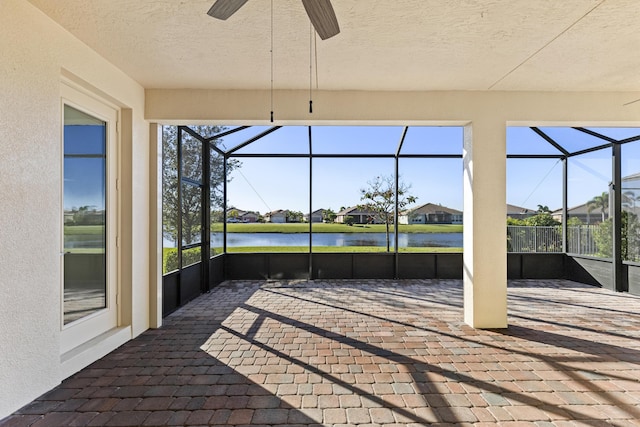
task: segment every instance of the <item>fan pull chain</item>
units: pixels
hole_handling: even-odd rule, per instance
[[[316,92],[319,88],[318,79],[318,65],[317,44],[317,30],[316,32],[314,27],[314,36],[313,40],[314,44],[314,49],[315,69],[315,80],[316,86],[315,84]]]
[[[273,103],[273,78],[274,72],[273,49],[273,32],[274,24],[273,26],[274,21],[273,14],[273,0],[271,0],[271,23],[270,46],[270,59],[271,63],[270,80],[270,100],[271,108],[270,117],[270,121],[272,124],[274,120]]]
[[[309,54],[310,52],[309,61],[309,99],[310,97],[309,104],[309,113],[311,114],[313,112],[312,103],[313,105],[312,96],[312,82],[313,70],[312,66],[313,62],[312,63],[313,55],[313,39],[314,31],[312,25],[310,21],[310,47]]]

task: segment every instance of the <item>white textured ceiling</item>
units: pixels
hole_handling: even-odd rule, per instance
[[[325,41],[317,39],[317,87],[322,90],[509,90],[580,91],[640,91],[640,0],[332,0],[342,33]],[[216,20],[205,14],[214,0],[29,0],[36,6],[73,34],[147,88],[265,89],[270,87],[271,0],[250,0],[227,21]],[[273,84],[275,89],[308,89],[310,84],[310,24],[300,0],[273,0]],[[315,71],[311,82],[316,87]]]

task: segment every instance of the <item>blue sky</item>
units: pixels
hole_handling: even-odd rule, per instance
[[[105,203],[105,187],[104,183],[105,165],[104,157],[68,157],[68,155],[82,155],[93,156],[105,154],[105,129],[103,125],[65,125],[64,130],[64,152],[66,156],[64,160],[64,209],[69,210],[83,206],[93,206],[98,210],[104,209]]]
[[[243,167],[233,173],[229,189],[229,203],[241,209],[257,210],[262,213],[278,209],[289,209],[309,212],[309,160],[305,158],[283,158],[269,159],[240,158]],[[367,182],[373,180],[378,176],[390,176],[394,174],[395,164],[393,158],[313,158],[313,209],[330,208],[337,212],[342,207],[352,206],[360,202],[360,189],[368,186]],[[411,187],[409,193],[418,197],[418,204],[432,202],[454,207],[462,207],[462,193],[451,189],[462,188],[462,159],[400,159],[400,180]],[[403,131],[403,127],[352,127],[314,126],[312,132],[313,154],[392,154],[396,152]],[[406,136],[402,153],[415,154],[427,152],[441,154],[462,154],[462,130],[457,128],[432,127],[428,128],[411,128]],[[237,153],[309,153],[308,127],[289,127],[280,129],[261,140],[242,149]],[[225,146],[231,147],[237,144],[225,137]],[[444,180],[448,181],[446,185],[439,185]]]
[[[228,193],[230,205],[246,210],[256,210],[262,213],[278,209],[289,209],[308,212],[309,176],[309,160],[299,158],[241,158],[242,167],[233,173]],[[360,190],[378,175],[392,175],[394,171],[394,159],[366,158],[362,159],[344,158],[335,159],[315,158],[313,162],[313,209],[328,208],[338,211],[342,207],[352,206],[360,202]],[[507,203],[536,210],[539,205],[545,205],[554,210],[562,206],[562,162],[556,159],[508,159],[507,164]],[[410,193],[418,197],[416,205],[430,202],[462,210],[462,159],[400,159],[401,182],[411,185]],[[315,126],[312,134],[314,154],[395,153],[403,127],[347,127]],[[579,205],[608,190],[611,173],[611,150],[606,149],[569,159],[569,207]],[[411,127],[401,151],[407,154],[462,154],[462,127]],[[281,129],[242,149],[237,153],[307,153],[309,148],[307,127],[289,127]],[[507,135],[507,151],[511,154],[558,154],[557,150],[528,128],[509,128]],[[603,144],[601,140],[569,128],[543,128],[555,139],[562,142],[569,152]],[[640,147],[638,142],[624,145],[625,165],[623,171],[625,175],[640,172]],[[640,133],[640,129],[595,129],[619,140]],[[224,146],[228,149],[247,139],[249,134],[244,131],[224,138]],[[268,128],[251,129],[252,136]]]
[[[242,167],[233,172],[228,192],[229,204],[241,209],[265,212],[280,209],[288,209],[309,212],[309,160],[305,158],[241,158]],[[313,158],[313,209],[330,208],[337,212],[342,207],[352,206],[360,202],[360,190],[378,176],[389,176],[394,174],[394,160],[390,158]],[[560,208],[562,203],[562,163],[556,159],[508,159],[507,164],[507,203],[532,209],[544,204],[552,209]],[[430,202],[462,210],[462,159],[400,159],[400,180],[411,187],[408,193],[418,197],[416,205]],[[400,126],[337,127],[333,126],[313,126],[313,154],[387,154],[396,152],[403,130]],[[579,205],[608,190],[611,174],[610,148],[571,158],[569,162],[569,207]],[[65,163],[65,209],[88,205],[104,208],[103,159],[67,159]],[[410,127],[402,147],[402,154],[462,154],[462,127]],[[283,128],[241,149],[237,153],[253,153],[308,154],[308,128],[303,126]],[[98,154],[104,151],[103,143],[91,142],[105,140],[102,126],[65,126],[65,154]],[[529,128],[509,128],[507,132],[507,151],[511,154],[556,154],[557,150],[544,141]],[[605,142],[569,128],[542,128],[571,152],[604,143]],[[623,176],[640,172],[640,141],[623,145]],[[223,138],[224,149],[232,148],[269,127],[253,127]],[[617,129],[595,129],[616,139],[623,139],[640,133],[638,128]]]

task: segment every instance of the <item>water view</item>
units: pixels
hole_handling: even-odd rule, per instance
[[[227,233],[227,247],[259,247],[305,246],[309,244],[309,233]],[[313,233],[313,246],[339,246],[347,247],[354,246],[386,246],[386,238],[385,233]],[[462,233],[399,233],[399,247],[462,247],[463,241]],[[211,233],[211,246],[220,247],[223,243],[223,233]],[[175,247],[175,242],[165,239],[164,247]],[[392,248],[395,242],[395,236],[390,234]]]
[[[309,235],[305,233],[228,233],[227,238],[227,247],[262,246],[304,246],[309,244]],[[313,246],[386,246],[386,233],[314,233],[312,237]],[[462,247],[462,233],[399,233],[399,247]],[[215,246],[222,246],[223,233],[213,233],[211,243]],[[395,237],[392,233],[390,237],[391,246],[394,246]]]

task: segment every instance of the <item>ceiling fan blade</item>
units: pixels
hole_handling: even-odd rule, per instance
[[[336,16],[332,6],[330,0],[302,0],[302,2],[313,26],[321,39],[325,40],[339,33],[340,30]]]
[[[209,15],[213,17],[218,19],[225,20],[235,13],[235,12],[247,2],[247,0],[216,0],[212,6],[207,13]]]

